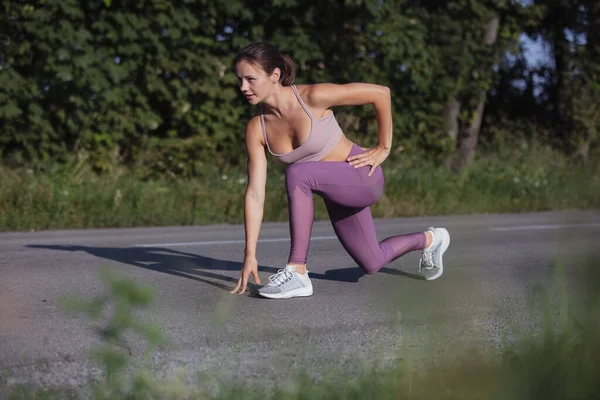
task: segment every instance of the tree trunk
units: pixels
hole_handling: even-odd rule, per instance
[[[479,100],[477,104],[473,118],[470,123],[463,127],[458,137],[459,143],[458,142],[459,167],[463,167],[467,165],[473,160],[478,140],[478,136],[482,120],[487,94],[484,90],[479,93]],[[499,29],[500,17],[497,15],[488,22],[485,30],[483,43],[488,46],[492,46],[496,41]]]
[[[482,120],[485,103],[487,96],[486,92],[481,92],[479,101],[474,114],[473,118],[468,125],[462,129],[459,139],[459,160],[458,160],[460,168],[467,166],[472,161],[474,157],[478,139],[478,135]]]
[[[457,139],[459,130],[458,117],[460,112],[461,104],[454,98],[449,101],[444,105],[443,114],[443,129],[445,133],[449,135],[453,139]]]
[[[579,146],[577,151],[580,157],[581,157],[581,161],[585,164],[588,164],[589,158],[589,151],[591,143],[591,140],[592,139],[588,138],[582,142]]]
[[[599,49],[600,41],[600,0],[588,0],[589,16],[590,16],[589,21],[589,32],[587,36],[587,43],[588,49],[592,51],[593,56],[598,56],[600,52],[600,47]]]
[[[442,124],[443,124],[442,129],[455,143],[458,137],[459,129],[458,117],[460,112],[461,104],[454,98],[447,102],[444,106],[442,118],[443,119]],[[451,168],[454,162],[453,159],[454,159],[453,155],[449,155],[446,159],[444,164],[446,168]]]
[[[597,72],[593,72],[600,64],[600,0],[588,0],[586,4],[589,17],[589,22],[587,34],[586,53],[587,62],[592,66],[588,69],[591,73],[590,80],[593,87],[593,82],[597,81],[600,77]],[[584,140],[578,145],[577,152],[584,164],[587,164],[589,160],[589,152],[592,142],[597,139],[596,127],[591,126],[586,126],[587,130]],[[590,100],[600,97],[600,93],[596,93],[596,96],[592,95]],[[597,121],[590,121],[593,125]]]
[[[559,5],[555,5],[552,19],[553,23],[552,26],[553,30],[552,34],[553,40],[552,44],[555,67],[555,94],[554,98],[555,116],[559,134],[559,138],[563,146],[567,147],[569,138],[568,115],[567,95],[566,91],[569,80],[569,43],[566,37],[565,30],[567,26],[566,18],[568,10],[562,1]]]
[[[569,45],[564,33],[564,30],[558,29],[560,27],[557,27],[556,32],[557,37],[554,50],[554,57],[556,72],[556,92],[555,103],[557,120],[559,125],[563,126],[567,119],[567,108],[565,100],[565,85],[568,80],[567,72],[568,70],[568,65],[567,56],[569,51],[568,48]]]

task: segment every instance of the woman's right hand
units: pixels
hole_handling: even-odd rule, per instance
[[[258,260],[254,257],[245,257],[244,262],[237,285],[230,293],[236,293],[239,289],[239,294],[243,294],[246,290],[247,285],[250,275],[252,275],[256,284],[262,284],[258,275]]]

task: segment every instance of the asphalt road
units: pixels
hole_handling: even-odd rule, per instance
[[[138,314],[143,321],[158,324],[169,339],[169,345],[155,354],[151,364],[162,375],[183,369],[190,380],[199,372],[238,380],[283,379],[305,368],[317,375],[325,368],[339,368],[346,371],[359,364],[368,369],[372,360],[385,364],[400,359],[421,360],[462,353],[472,346],[493,352],[522,332],[534,332],[541,309],[529,306],[536,287],[554,288],[556,260],[564,262],[569,294],[575,299],[588,289],[587,264],[600,258],[600,211],[575,211],[571,212],[414,218],[375,221],[380,239],[396,234],[422,231],[429,226],[445,226],[451,233],[451,244],[445,256],[445,273],[439,280],[428,282],[417,278],[418,251],[398,259],[375,275],[363,275],[336,239],[329,223],[322,220],[314,224],[309,261],[314,290],[312,297],[286,300],[270,300],[251,295],[229,295],[239,274],[244,246],[244,226],[222,225],[212,226],[15,233],[0,233],[0,372],[0,377],[10,384],[33,383],[56,385],[79,385],[99,372],[88,356],[99,343],[86,317],[66,313],[57,302],[64,295],[90,297],[104,292],[97,273],[101,267],[114,267],[120,274],[155,289],[155,298],[151,308]],[[264,223],[258,249],[261,279],[263,283],[285,263],[289,247],[287,224]],[[137,356],[144,350],[141,342],[133,340],[130,349]]]

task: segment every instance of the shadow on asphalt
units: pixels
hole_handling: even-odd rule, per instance
[[[242,262],[220,260],[198,254],[183,252],[166,248],[152,247],[99,247],[64,245],[28,245],[24,247],[30,248],[66,251],[83,251],[94,256],[150,270],[157,271],[196,280],[228,291],[233,289],[237,283],[238,278],[220,274],[215,271],[240,271],[242,267]],[[354,268],[331,269],[323,273],[310,272],[311,279],[347,282],[357,282],[365,274],[358,266]],[[384,267],[379,272],[384,273],[405,276],[415,279],[422,279],[417,275],[398,270]],[[280,269],[271,267],[259,265],[259,271],[275,274]],[[259,286],[248,281],[247,283],[253,293]],[[215,279],[222,282],[217,282],[205,278]],[[225,282],[231,284],[226,286]]]

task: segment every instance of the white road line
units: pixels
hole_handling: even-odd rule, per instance
[[[600,227],[600,223],[589,223],[587,224],[583,223],[581,224],[565,224],[543,225],[529,225],[519,226],[497,227],[490,227],[489,229],[492,231],[505,231],[528,230],[543,230],[550,229],[573,228],[598,227]]]
[[[165,247],[188,246],[217,245],[226,244],[241,244],[245,243],[245,240],[225,240],[221,241],[206,241],[194,242],[172,243],[141,244],[136,245],[133,247]],[[291,240],[288,238],[274,238],[272,239],[259,239],[259,243],[280,242],[288,242]],[[337,239],[337,236],[324,236],[318,237],[312,237],[310,241],[326,240]]]
[[[544,225],[528,225],[518,226],[496,227],[490,227],[489,231],[507,231],[530,230],[544,230],[551,229],[596,227],[600,227],[600,223],[584,223],[582,224],[566,224]],[[220,245],[233,244],[241,244],[245,243],[245,240],[223,240],[219,241],[209,241],[187,242],[164,243],[144,244],[135,245],[134,247],[167,247],[190,246]],[[259,239],[259,243],[289,242],[290,238],[271,238],[269,239]],[[318,236],[311,238],[311,241],[330,240],[337,239],[337,236]]]

